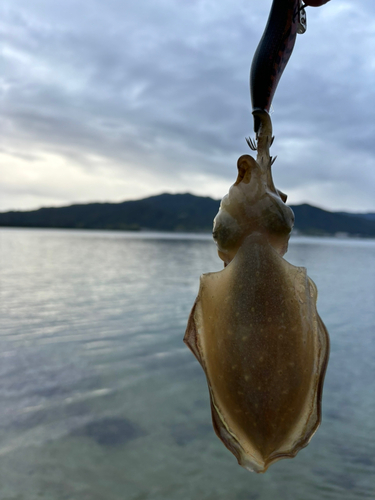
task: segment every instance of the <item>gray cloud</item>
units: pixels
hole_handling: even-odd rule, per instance
[[[26,208],[48,203],[61,204],[78,201],[115,200],[130,198],[166,191],[189,191],[221,197],[236,177],[235,167],[238,156],[249,151],[243,138],[252,133],[248,79],[251,58],[264,28],[271,2],[241,0],[235,5],[231,2],[165,0],[61,1],[34,0],[5,1],[5,12],[0,27],[3,44],[3,74],[0,84],[4,105],[2,117],[4,169],[21,168],[13,176],[8,172],[4,190],[8,193],[1,208]],[[308,11],[308,32],[298,38],[295,50],[274,98],[273,122],[276,139],[273,153],[279,155],[274,170],[278,186],[290,194],[291,203],[306,201],[332,209],[375,210],[374,188],[375,126],[374,94],[375,64],[375,5],[369,0],[332,0],[326,6]],[[63,184],[37,163],[45,153],[61,158],[71,181]],[[45,180],[30,182],[30,174],[39,170]]]

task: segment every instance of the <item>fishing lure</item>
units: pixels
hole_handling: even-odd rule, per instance
[[[269,155],[273,139],[271,119],[268,112],[277,84],[291,54],[301,18],[299,14],[301,0],[274,0],[266,29],[255,55],[251,71],[251,90],[256,140],[247,139],[249,146],[258,153],[256,159],[249,155],[239,157],[237,179],[221,203],[219,211],[214,220],[213,236],[218,248],[219,257],[224,261],[224,269],[219,272],[204,274],[201,278],[199,292],[189,318],[184,340],[200,363],[206,375],[210,397],[213,424],[216,434],[236,457],[240,465],[252,471],[265,472],[272,463],[283,458],[291,458],[307,445],[320,424],[322,389],[329,353],[329,339],[327,331],[316,309],[317,289],[304,268],[291,265],[283,257],[287,250],[289,238],[294,222],[294,214],[286,204],[287,196],[275,188],[271,169],[274,159]]]
[[[305,29],[302,13],[302,5],[300,0],[274,0],[271,9],[265,30],[254,55],[251,67],[250,76],[250,82],[251,98],[253,110],[264,110],[269,112],[273,97],[280,79],[292,53],[295,43],[298,30],[302,33]],[[254,114],[254,130],[257,134],[260,124],[258,115]]]
[[[306,30],[306,18],[305,7],[310,6],[317,7],[326,3],[330,0],[308,0],[303,3],[301,0],[274,0],[271,9],[265,30],[254,55],[251,67],[250,76],[250,80],[251,98],[253,110],[261,109],[269,112],[274,95],[281,77],[292,53],[295,43],[297,34],[303,34]],[[254,115],[254,131],[257,133],[260,123],[256,115]]]
[[[304,4],[306,5],[304,6],[309,6],[318,7],[323,5],[327,3],[331,0],[305,0]]]

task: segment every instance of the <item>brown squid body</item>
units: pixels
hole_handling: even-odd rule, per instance
[[[217,435],[235,456],[243,467],[258,472],[265,472],[269,465],[277,460],[295,456],[300,449],[307,445],[320,423],[322,389],[329,349],[328,334],[316,310],[317,289],[304,268],[293,266],[281,257],[286,251],[294,218],[291,209],[284,204],[286,197],[274,188],[271,173],[272,158],[268,154],[272,133],[271,124],[267,113],[260,116],[262,124],[258,138],[258,161],[247,155],[238,160],[238,178],[223,201],[214,223],[214,235],[220,255],[226,266],[222,271],[202,275],[199,293],[191,313],[184,340],[193,352],[205,371],[210,393],[213,423]]]

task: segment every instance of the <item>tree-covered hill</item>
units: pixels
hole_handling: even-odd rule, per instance
[[[68,228],[93,229],[132,230],[145,229],[163,231],[211,231],[213,219],[219,208],[219,201],[208,197],[200,197],[187,193],[174,195],[165,193],[160,195],[134,201],[127,201],[120,203],[98,203],[80,204],[63,207],[53,207],[30,211],[12,211],[0,214],[0,226],[18,227]],[[291,206],[296,216],[295,229],[304,234],[319,235],[329,235],[340,233],[365,237],[375,237],[375,219],[374,214],[357,214],[329,212],[306,204]]]

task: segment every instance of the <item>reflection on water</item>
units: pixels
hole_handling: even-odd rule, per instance
[[[197,293],[200,273],[222,269],[210,236],[200,235],[4,229],[0,231],[1,256],[0,419],[0,500],[68,499],[91,500],[257,500],[374,499],[375,447],[375,241],[307,238],[293,238],[287,258],[294,264],[307,267],[319,290],[318,308],[331,335],[331,357],[326,379],[323,406],[323,424],[306,450],[301,451],[295,459],[278,462],[264,475],[253,475],[242,469],[214,435],[211,425],[207,390],[202,370],[182,341],[188,315]]]

